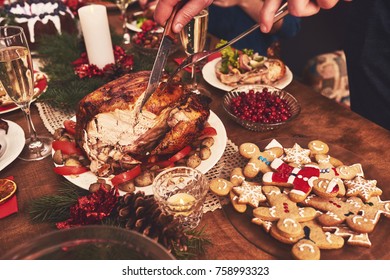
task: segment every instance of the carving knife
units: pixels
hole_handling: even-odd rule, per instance
[[[147,87],[142,102],[140,106],[140,111],[142,111],[142,108],[151,95],[157,88],[159,84],[167,59],[169,55],[170,50],[172,47],[176,38],[176,34],[172,32],[172,23],[175,16],[177,12],[184,4],[187,0],[182,0],[175,6],[171,15],[167,21],[165,25],[163,34],[162,38],[152,69],[149,79]]]

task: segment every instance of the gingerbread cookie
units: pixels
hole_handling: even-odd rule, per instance
[[[253,212],[254,217],[269,221],[277,221],[276,226],[282,235],[289,237],[295,237],[302,234],[303,230],[299,222],[313,220],[317,213],[316,210],[310,207],[298,207],[296,203],[291,200],[287,194],[281,192],[279,188],[275,186],[263,186],[263,192],[266,196],[270,207],[259,207],[254,209]]]
[[[234,185],[232,186],[237,186],[241,185],[244,181],[245,180],[245,176],[244,176],[242,168],[237,167],[232,170],[230,176],[230,182]]]
[[[252,218],[251,222],[262,227],[266,232],[269,232],[272,226],[272,222],[268,221],[265,221],[259,218]]]
[[[367,180],[362,177],[358,176],[355,179],[351,180],[346,180],[344,181],[347,188],[346,196],[350,197],[353,196],[357,196],[363,199],[363,201],[367,201],[373,196],[378,196],[382,194],[382,190],[380,188],[376,187],[377,181],[375,180]]]
[[[266,199],[265,195],[262,192],[262,187],[259,183],[251,182],[244,181],[240,186],[233,187],[233,191],[238,195],[238,203],[243,204],[247,204],[253,207],[258,207],[260,202],[264,202]]]
[[[301,260],[319,260],[320,258],[320,250],[313,241],[306,239],[302,239],[293,245],[292,250],[292,255],[294,259]]]
[[[231,190],[229,194],[230,200],[231,202],[233,207],[236,211],[240,213],[244,213],[246,211],[247,207],[247,205],[246,204],[242,204],[238,202],[239,197],[232,191]]]
[[[215,178],[211,180],[209,186],[210,186],[210,190],[215,194],[219,196],[225,196],[229,194],[234,185],[229,181],[226,180],[222,178]]]
[[[363,233],[369,233],[373,231],[380,218],[382,214],[386,217],[390,218],[390,201],[382,201],[379,196],[371,197],[367,202],[363,203],[357,214],[352,216],[347,217],[346,222],[347,224],[352,230]]]
[[[337,197],[331,198],[325,198],[317,196],[318,195],[311,194],[301,203],[302,205],[314,207],[315,209],[323,211],[324,213],[320,215],[317,219],[322,225],[327,226],[332,226],[337,225],[342,223],[346,220],[348,216],[356,215],[359,211],[363,204],[361,200],[357,198],[352,198],[344,201]]]
[[[308,147],[310,151],[310,155],[312,156],[319,155],[326,155],[329,151],[329,146],[324,142],[320,140],[313,140],[308,143]]]
[[[293,188],[289,195],[292,200],[298,202],[303,201],[311,191],[315,181],[319,178],[320,170],[318,166],[313,164],[303,166],[302,168],[295,167],[295,168],[289,165],[279,158],[275,158],[272,162],[270,166],[275,171],[265,173],[262,178],[264,185],[274,185],[287,187],[291,187]]]
[[[310,151],[311,150],[302,148],[299,144],[295,143],[292,148],[284,148],[285,155],[283,158],[284,161],[298,167],[300,166],[311,162],[310,155]]]
[[[347,244],[355,246],[371,247],[371,242],[369,238],[367,233],[359,233],[352,230],[347,226],[347,225],[343,224],[342,225],[327,227],[323,227],[324,230],[327,231],[333,232],[335,235],[340,236],[344,238],[347,238]]]
[[[362,169],[361,164],[355,164],[348,166],[344,165],[340,165],[336,167],[332,165],[330,158],[327,160],[328,157],[324,157],[324,155],[317,155],[316,159],[319,165],[320,173],[318,182],[314,185],[313,190],[317,195],[324,197],[333,197],[337,195],[341,197],[345,195],[346,192],[345,187],[343,180],[347,179],[351,179],[357,176],[361,176],[364,174]],[[338,188],[338,193],[335,192],[336,188]]]
[[[245,143],[240,145],[239,150],[240,154],[245,158],[249,159],[249,161],[244,168],[243,173],[247,178],[253,178],[257,176],[259,172],[265,173],[271,170],[269,166],[274,159],[279,157],[283,155],[283,149],[279,147],[274,147],[267,150],[261,152],[258,146],[252,143]]]

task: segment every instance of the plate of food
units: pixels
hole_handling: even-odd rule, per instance
[[[134,20],[126,24],[126,26],[128,29],[137,33],[142,32],[142,27],[141,29],[143,22],[148,19],[142,20],[144,21],[138,19],[136,20]],[[163,27],[158,27],[154,30],[150,32],[154,33],[163,33],[164,29]]]
[[[277,88],[281,89],[285,88],[289,84],[290,84],[293,78],[293,75],[290,69],[285,65],[285,73],[276,80],[271,82],[265,82],[261,80],[261,74],[266,75],[266,70],[262,74],[256,73],[253,74],[260,79],[253,79],[252,80],[250,76],[246,81],[244,80],[236,81],[240,79],[239,77],[230,79],[231,78],[227,76],[223,83],[217,70],[221,64],[222,58],[217,58],[207,63],[202,69],[202,75],[206,82],[215,87],[222,90],[226,91],[230,91],[240,85],[251,84],[261,84],[270,85]],[[247,76],[253,73],[247,72]],[[244,76],[239,74],[238,76]]]
[[[224,196],[223,210],[231,223],[240,234],[253,244],[278,259],[299,259],[305,257],[312,259],[384,259],[389,257],[390,244],[387,237],[390,227],[389,217],[390,213],[390,189],[384,185],[388,180],[388,174],[372,164],[363,157],[340,146],[313,139],[299,137],[287,138],[267,139],[241,145],[231,170],[224,170],[225,175],[221,179],[229,180],[237,186],[231,190],[231,195]],[[255,184],[257,189],[256,194],[245,200],[245,186]],[[209,185],[211,189],[219,190],[213,184],[217,183],[218,178]],[[241,175],[243,182],[232,181]],[[309,253],[303,257],[299,252]],[[290,231],[290,226],[294,226],[294,232]],[[240,175],[236,170],[241,170]]]
[[[25,137],[23,129],[17,124],[13,122],[8,120],[4,120],[0,119],[0,171],[2,170],[11,163],[15,160],[22,150],[24,146],[25,141]]]
[[[4,114],[18,109],[17,105],[13,102],[7,94],[2,85],[0,83],[0,114]],[[47,76],[41,72],[35,70],[34,75],[34,91],[35,95],[39,96],[42,93],[46,91],[47,87]]]
[[[219,160],[222,156],[225,150],[227,140],[227,136],[225,128],[222,122],[219,118],[214,112],[210,111],[210,115],[205,128],[210,127],[217,133],[212,133],[214,141],[212,142],[214,143],[210,148],[211,156],[206,160],[202,160],[196,168],[203,173],[205,173],[211,169]],[[88,171],[81,174],[75,175],[64,175],[64,178],[81,188],[88,190],[92,184],[96,183],[99,178],[96,174],[91,171]],[[147,195],[152,195],[152,185],[142,187],[135,187],[135,191],[143,191]],[[111,175],[105,179],[106,183],[111,184],[111,179],[115,176]],[[120,192],[121,196],[127,192],[121,191]],[[56,168],[61,165],[55,163]],[[76,121],[75,117],[70,120],[72,121]],[[53,157],[54,155],[54,149],[53,150]]]

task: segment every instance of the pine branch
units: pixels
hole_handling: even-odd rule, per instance
[[[58,190],[59,194],[43,196],[33,201],[29,208],[30,219],[34,222],[58,222],[66,220],[70,217],[70,207],[76,203],[79,196],[86,192],[81,192],[81,189],[74,185],[66,181]]]
[[[188,238],[187,250],[185,251],[180,250],[178,246],[174,246],[174,250],[173,253],[177,259],[186,260],[195,258],[205,254],[206,252],[206,247],[213,244],[209,238],[208,238],[204,231],[205,231],[205,227],[201,228],[203,229],[197,230],[196,229],[192,230],[186,231],[186,235],[190,238]]]

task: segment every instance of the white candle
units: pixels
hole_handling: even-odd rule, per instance
[[[167,199],[167,203],[168,203],[171,210],[176,212],[175,215],[188,215],[192,213],[191,209],[196,200],[195,197],[189,194],[185,193],[177,193]]]
[[[107,12],[106,7],[102,5],[88,5],[78,9],[78,14],[80,19],[81,27],[86,47],[89,63],[93,64],[102,69],[108,64],[115,63],[112,43],[110,33]]]

